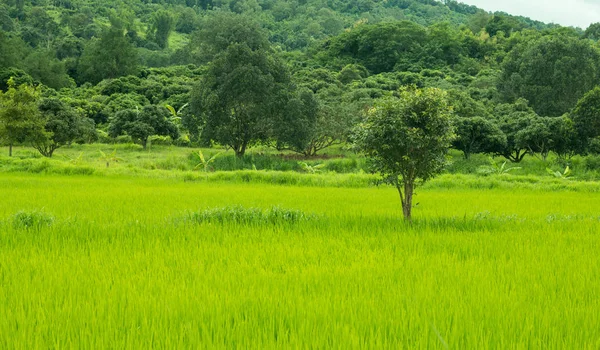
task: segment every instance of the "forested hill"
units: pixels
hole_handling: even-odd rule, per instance
[[[182,0],[171,1],[3,0],[0,6],[0,89],[4,91],[4,109],[8,108],[19,86],[39,86],[33,94],[42,104],[41,117],[48,133],[44,137],[57,147],[68,141],[57,140],[47,121],[67,114],[88,130],[77,137],[78,142],[112,141],[125,135],[144,144],[150,135],[167,135],[180,144],[215,142],[233,148],[239,155],[258,141],[310,155],[331,144],[345,141],[350,131],[374,99],[396,93],[401,86],[434,87],[448,91],[456,115],[496,138],[464,151],[498,153],[518,162],[524,153],[553,151],[565,155],[589,150],[600,131],[590,129],[591,102],[600,92],[593,90],[600,78],[599,24],[585,30],[560,27],[502,13],[490,14],[478,8],[453,1],[415,0]],[[26,143],[32,135],[10,136],[0,128],[2,143]],[[554,118],[555,130],[531,129],[528,135],[515,136],[529,125],[554,125],[542,118]],[[563,132],[560,146],[542,144],[556,130]],[[454,147],[464,148],[458,139]]]

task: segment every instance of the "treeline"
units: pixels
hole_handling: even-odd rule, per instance
[[[453,145],[468,157],[475,153],[497,154],[517,163],[527,154],[536,154],[544,158],[552,151],[562,158],[600,151],[600,123],[597,113],[600,91],[596,86],[600,76],[599,23],[583,30],[546,24],[502,13],[490,14],[474,7],[451,1],[401,0],[380,1],[372,0],[339,1],[309,0],[189,0],[156,2],[128,1],[34,1],[12,0],[0,4],[0,133],[3,144],[31,144],[50,157],[56,148],[74,142],[113,142],[125,138],[145,145],[152,135],[162,135],[179,145],[221,145],[232,148],[239,156],[258,142],[312,156],[332,144],[348,142],[354,127],[377,98],[397,94],[400,86],[435,87],[446,90],[454,110],[457,137]]]

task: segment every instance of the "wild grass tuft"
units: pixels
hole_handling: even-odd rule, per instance
[[[195,223],[200,224],[207,223],[226,224],[249,225],[269,225],[292,224],[310,220],[316,216],[307,214],[300,210],[283,208],[275,206],[268,209],[254,208],[248,208],[238,205],[215,208],[212,208],[186,214],[182,221],[186,223]]]
[[[49,214],[42,211],[33,211],[20,211],[13,215],[11,219],[13,228],[16,230],[38,230],[44,227],[51,227],[55,220],[53,216]]]

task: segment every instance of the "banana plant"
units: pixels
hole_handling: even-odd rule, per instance
[[[546,171],[551,175],[557,178],[564,179],[572,179],[571,170],[567,165],[565,169],[563,172],[559,171],[554,171],[551,169],[550,168],[546,168]]]
[[[64,156],[71,164],[76,165],[81,161],[83,154],[83,152],[80,152],[78,156],[74,158],[69,157],[69,156],[64,155]]]
[[[112,153],[108,154],[99,149],[99,151],[101,155],[100,160],[106,162],[106,166],[107,168],[109,167],[111,162],[118,162],[123,160],[122,158],[118,157],[117,158],[116,152],[117,152],[116,148],[115,148]]]
[[[215,161],[215,159],[222,153],[220,152],[216,153],[207,160],[206,159],[202,151],[203,150],[197,150],[199,151],[193,153],[198,157],[200,161],[194,168],[195,169],[202,168],[205,173],[208,173],[210,164]]]
[[[522,168],[520,167],[513,167],[507,166],[507,161],[505,161],[501,164],[498,164],[492,157],[488,157],[490,165],[488,166],[481,166],[478,170],[478,172],[484,175],[495,174],[500,175],[507,174],[512,171],[517,170]]]
[[[320,172],[323,167],[325,167],[326,164],[324,163],[316,165],[310,165],[305,162],[301,162],[299,163],[302,168],[302,170],[308,173],[314,174]]]
[[[172,106],[168,104],[164,105],[170,112],[172,116],[170,118],[173,123],[179,127],[180,125],[181,127],[181,117],[179,117],[183,109],[187,107],[189,103],[186,103],[181,107],[177,110]]]

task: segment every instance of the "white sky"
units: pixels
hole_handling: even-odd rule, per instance
[[[557,23],[564,26],[569,26],[580,27],[584,29],[592,23],[600,22],[600,0],[458,0],[461,2],[476,6],[489,11],[501,11],[515,15],[520,15],[548,23]]]

